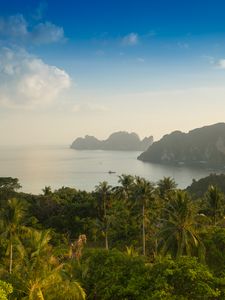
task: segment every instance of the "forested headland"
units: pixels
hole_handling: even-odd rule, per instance
[[[176,183],[171,177],[165,177],[155,183],[140,177],[128,175],[118,176],[118,186],[112,187],[106,182],[99,183],[91,193],[73,188],[65,187],[53,191],[49,186],[44,187],[42,194],[34,195],[21,192],[18,178],[0,178],[0,299],[27,299],[32,300],[65,299],[116,300],[185,299],[225,299],[225,175],[211,175],[194,183],[185,190],[179,190]]]
[[[225,166],[225,123],[219,123],[210,125],[194,129],[186,133],[177,130],[169,134],[163,136],[160,140],[155,142],[144,152],[138,157],[139,160],[155,163],[174,165],[184,165],[202,167],[206,168],[224,170]]]

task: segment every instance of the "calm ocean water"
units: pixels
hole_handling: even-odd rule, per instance
[[[100,181],[106,180],[112,185],[116,185],[119,175],[124,174],[129,174],[142,176],[152,181],[156,182],[164,176],[169,176],[173,177],[181,188],[185,187],[191,183],[193,178],[198,179],[206,176],[211,172],[207,170],[183,167],[165,166],[157,164],[144,163],[136,159],[140,152],[103,151],[79,151],[70,149],[66,146],[9,147],[0,146],[0,176],[9,176],[19,178],[23,192],[40,193],[45,186],[50,186],[54,189],[64,186],[74,187],[78,189],[92,190]],[[108,174],[109,170],[117,172],[115,174]]]

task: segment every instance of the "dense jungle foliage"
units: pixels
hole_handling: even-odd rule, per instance
[[[0,178],[0,299],[48,300],[55,299],[125,300],[172,299],[182,300],[205,299],[225,299],[225,176],[213,174],[206,178],[192,183],[186,190],[180,190],[172,178],[165,177],[155,184],[143,178],[126,175],[119,176],[117,187],[112,187],[106,182],[100,182],[93,192],[82,191],[67,187],[53,191],[47,185],[39,196],[20,192],[19,180],[12,178]]]

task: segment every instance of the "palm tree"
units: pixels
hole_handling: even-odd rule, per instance
[[[131,192],[134,185],[134,177],[132,175],[128,175],[122,174],[123,175],[119,176],[118,183],[121,185],[119,186],[118,186],[113,189],[116,195],[123,199],[127,201],[129,197]]]
[[[159,232],[159,236],[161,240],[162,253],[165,254],[169,251],[174,257],[178,257],[182,255],[192,255],[193,250],[198,250],[199,257],[203,258],[204,251],[204,247],[199,237],[198,233],[199,229],[199,225],[197,221],[197,207],[193,203],[186,192],[185,192],[179,190],[174,193],[173,197],[170,201],[166,206],[164,210],[164,215],[161,221],[161,227]]]
[[[224,212],[223,205],[224,199],[223,195],[216,186],[211,186],[213,185],[209,186],[206,196],[207,203],[209,214],[212,218],[214,226],[218,223],[218,219],[221,218]]]
[[[14,246],[21,254],[23,251],[23,247],[20,239],[22,232],[27,231],[28,231],[28,228],[24,226],[24,218],[25,214],[26,206],[24,201],[15,198],[7,200],[5,206],[1,209],[0,213],[1,219],[1,238],[3,238],[7,241],[8,241],[7,253],[9,254],[9,273],[12,274]]]
[[[44,186],[46,187],[42,190],[45,197],[46,196],[52,195],[52,190],[50,186]]]
[[[95,191],[99,197],[100,202],[99,205],[100,215],[102,215],[103,222],[104,226],[105,246],[105,247],[108,251],[109,247],[108,238],[108,231],[109,223],[108,216],[107,212],[110,200],[112,188],[106,181],[102,181],[104,182],[99,183],[99,185],[95,187]]]
[[[12,285],[4,281],[0,280],[0,300],[7,300],[9,295],[12,294],[13,290],[13,289]]]
[[[28,300],[43,300],[47,299],[49,300],[53,299],[66,300],[85,300],[85,292],[77,281],[70,279],[66,272],[64,263],[59,261],[59,259],[54,255],[53,250],[49,243],[51,238],[50,231],[33,231],[30,236],[30,239],[25,241],[26,247],[26,251],[22,260],[16,265],[14,275],[12,279],[15,292],[19,299]]]
[[[160,196],[160,197],[164,198],[168,193],[169,192],[173,190],[177,187],[177,185],[173,178],[169,177],[164,177],[163,179],[159,180],[157,184]]]
[[[136,176],[135,179],[134,196],[135,194],[136,200],[141,203],[142,209],[142,241],[143,255],[147,254],[146,253],[146,207],[148,203],[148,201],[152,199],[154,190],[153,184],[143,178]]]
[[[128,247],[127,245],[126,248],[125,246],[126,250],[125,252],[128,256],[133,257],[138,257],[138,253],[134,248],[133,246]]]

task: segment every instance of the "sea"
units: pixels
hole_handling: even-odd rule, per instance
[[[77,150],[71,149],[66,145],[50,146],[0,146],[0,177],[14,177],[18,178],[24,192],[36,194],[42,194],[42,189],[46,186],[51,186],[52,190],[65,186],[88,191],[92,191],[101,181],[107,181],[110,185],[114,186],[118,184],[118,176],[124,174],[128,174],[141,176],[153,182],[156,182],[165,176],[174,178],[180,188],[184,188],[191,184],[193,179],[197,180],[210,174],[213,170],[181,166],[172,166],[143,162],[136,159],[141,152],[133,151],[105,151],[99,150],[95,151],[89,150]]]

